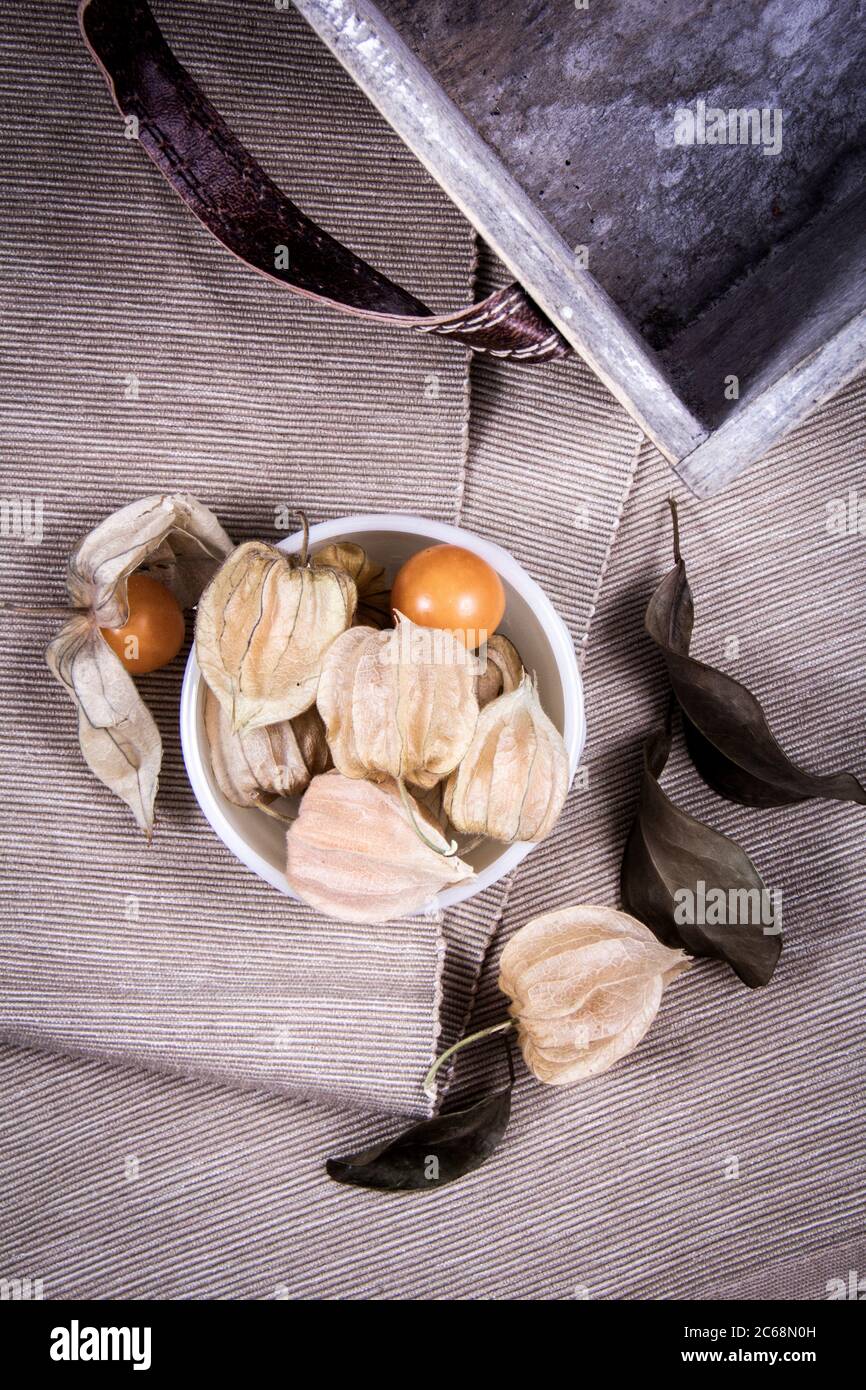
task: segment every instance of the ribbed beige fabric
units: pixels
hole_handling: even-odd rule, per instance
[[[42,499],[45,536],[40,546],[5,538],[0,555],[4,598],[34,603],[62,601],[64,559],[81,534],[116,506],[155,490],[190,490],[211,506],[234,537],[274,537],[277,509],[302,505],[314,519],[357,511],[407,509],[451,520],[462,468],[467,366],[464,352],[431,338],[413,342],[307,304],[245,270],[197,225],[124,130],[78,33],[74,2],[22,4],[5,32],[6,328],[10,356],[5,393],[4,493]],[[424,919],[363,933],[293,907],[247,871],[215,839],[194,804],[178,752],[177,713],[182,662],[142,682],[166,743],[155,842],[148,850],[124,809],[90,775],[78,753],[73,710],[46,673],[41,653],[57,621],[3,622],[3,775],[5,888],[0,1028],[5,1036],[56,1048],[108,1056],[398,1111],[425,1110],[418,1083],[437,1047],[442,925]],[[173,44],[263,161],[313,215],[438,307],[469,297],[474,249],[469,230],[292,10],[171,2],[155,6]]]
[[[497,1189],[521,1188],[522,1269],[511,1266],[510,1283],[534,1296],[563,1297],[569,1273],[595,1297],[737,1297],[826,1297],[825,1282],[865,1263],[863,1166],[864,1070],[866,823],[861,807],[821,802],[763,812],[732,806],[705,788],[679,748],[664,783],[675,802],[739,840],[782,901],[786,943],[774,979],[764,991],[748,991],[721,965],[702,961],[671,987],[651,1032],[634,1055],[601,1079],[561,1094],[528,1083],[518,1114],[518,1155],[506,1152]],[[757,692],[784,747],[807,768],[865,771],[862,636],[866,622],[863,531],[835,537],[827,528],[828,509],[866,498],[866,379],[859,380],[721,498],[701,503],[678,491],[685,556],[697,606],[693,651],[743,679]],[[591,633],[585,670],[590,731],[586,789],[572,797],[553,836],[527,863],[517,880],[480,990],[474,1028],[502,1017],[495,962],[510,933],[540,911],[573,902],[617,902],[620,857],[635,805],[643,737],[661,722],[668,693],[661,661],[641,627],[651,589],[672,563],[668,508],[671,474],[647,447],[620,527]],[[476,1085],[493,1059],[467,1053],[462,1085]],[[493,1260],[507,1258],[488,1231],[482,1238]],[[502,1242],[510,1255],[521,1242],[514,1234]]]
[[[738,836],[784,899],[787,941],[773,985],[751,993],[719,965],[701,964],[674,985],[641,1048],[606,1077],[562,1093],[539,1086],[520,1068],[512,1127],[486,1167],[439,1193],[393,1198],[330,1184],[321,1161],[387,1133],[391,1120],[237,1089],[242,1082],[395,1110],[415,1107],[418,1071],[434,1027],[435,952],[428,938],[389,938],[387,966],[358,938],[336,940],[255,883],[212,838],[190,802],[174,735],[175,675],[150,678],[167,743],[161,835],[150,855],[78,761],[67,707],[42,674],[40,628],[3,629],[9,702],[4,721],[4,990],[16,1041],[95,1054],[90,1060],[13,1047],[2,1052],[1,1277],[43,1278],[46,1297],[531,1299],[826,1296],[827,1280],[866,1266],[863,1189],[864,822],[861,808],[816,803],[771,813],[746,812],[714,798],[679,757],[665,785],[689,809]],[[49,132],[38,84],[15,99],[12,132],[25,191],[15,208],[18,324],[30,330],[11,383],[16,490],[46,492],[45,545],[3,545],[4,581],[27,601],[46,601],[45,573],[57,572],[72,533],[146,486],[196,487],[237,535],[262,532],[275,501],[312,499],[312,512],[397,506],[460,521],[508,545],[552,595],[583,653],[590,733],[584,774],[555,833],[513,878],[447,922],[442,1041],[460,1031],[487,938],[499,929],[475,1006],[477,1024],[502,1016],[494,965],[506,937],[537,912],[572,901],[616,902],[619,857],[634,805],[640,744],[664,707],[662,667],[640,627],[647,596],[670,562],[667,469],[583,367],[473,366],[470,426],[465,439],[463,359],[446,346],[406,344],[301,306],[228,263],[124,144],[69,29],[54,33],[44,5],[23,5],[7,99],[42,47],[59,115]],[[824,526],[828,500],[866,493],[866,382],[858,383],[712,504],[682,498],[683,543],[697,602],[695,650],[752,683],[789,750],[814,769],[846,766],[863,776],[863,535],[832,539]],[[160,4],[159,17],[231,120],[305,207],[433,303],[465,296],[470,262],[466,230],[288,14],[258,43],[270,10],[246,6],[236,40],[223,27],[229,6]],[[366,141],[377,168],[336,145],[310,153],[308,131],[330,131],[332,117]],[[324,349],[339,341],[338,365],[300,369],[291,352],[298,325]],[[392,971],[376,1028],[345,1041],[344,1024],[366,1023],[362,1001],[382,969]],[[458,1071],[459,1087],[477,1088],[501,1065],[498,1049],[477,1048]],[[83,247],[81,188],[97,199],[114,236]],[[307,88],[291,119],[283,75],[302,51]],[[336,1009],[319,1055],[299,1047],[298,1019],[324,1029],[326,1007]],[[453,281],[424,281],[437,257],[415,261],[420,226]],[[137,404],[112,394],[138,360],[145,362]],[[328,162],[345,160],[344,191],[326,189]],[[429,371],[439,375],[435,406],[417,388]],[[237,1013],[220,1014],[239,981],[246,982]],[[403,245],[383,244],[381,206]],[[125,919],[129,892],[139,897],[139,921]],[[33,178],[32,150],[40,138],[43,175]],[[77,158],[53,149],[60,128]],[[121,297],[104,324],[94,309]],[[326,210],[345,194],[342,224]],[[270,1040],[285,1025],[280,1061]],[[203,1075],[154,1075],[151,1066]]]
[[[503,448],[513,424],[535,415],[534,442],[549,441],[546,531],[573,525],[562,499],[561,464],[589,454],[585,422],[562,392],[580,368],[518,369],[505,395],[505,369],[495,364],[477,375],[481,429],[467,440],[468,360],[464,350],[432,339],[416,343],[309,305],[248,273],[196,225],[123,130],[79,38],[72,7],[29,4],[6,41],[10,206],[11,327],[16,344],[7,405],[8,493],[41,499],[45,539],[34,547],[8,537],[2,554],[4,594],[27,603],[60,601],[64,560],[77,538],[111,508],[155,488],[192,490],[214,508],[235,537],[273,534],[276,511],[303,504],[314,520],[357,510],[407,510],[466,524],[508,544],[533,570],[538,540],[516,510],[528,458]],[[148,851],[121,806],[90,775],[78,754],[73,712],[45,673],[41,652],[57,622],[6,620],[4,642],[6,925],[0,941],[0,1035],[20,1042],[400,1113],[428,1113],[420,1083],[436,1051],[458,1038],[465,1024],[483,956],[504,907],[507,883],[438,922],[420,918],[370,930],[336,924],[283,900],[238,864],[203,823],[182,770],[176,727],[181,664],[142,682],[166,742],[157,835]],[[156,5],[170,40],[263,161],[311,213],[437,308],[471,298],[474,243],[469,230],[293,11],[245,10],[239,30],[237,6]],[[550,590],[579,637],[586,624],[614,514],[628,485],[638,435],[622,412],[607,413],[598,438],[605,456],[589,480],[599,540]],[[36,51],[51,74],[50,91],[35,72],[20,91]]]

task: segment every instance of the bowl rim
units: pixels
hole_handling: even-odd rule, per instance
[[[461,545],[480,555],[523,597],[544,625],[563,690],[563,738],[569,759],[569,789],[572,783],[587,739],[583,687],[572,637],[544,590],[505,548],[464,528],[408,513],[360,513],[311,524],[308,534],[311,547],[341,537],[357,537],[367,532],[401,532],[439,543]],[[221,841],[246,866],[288,898],[298,901],[283,873],[262,856],[230,822],[214,792],[205,763],[206,752],[198,735],[198,718],[202,679],[193,643],[188,656],[182,686],[179,716],[182,754],[187,775],[200,810]],[[416,915],[441,911],[473,898],[512,872],[535,847],[537,842],[520,842],[503,847],[503,853],[469,880],[436,895]],[[300,530],[275,543],[277,548],[291,552],[300,549],[304,533]]]

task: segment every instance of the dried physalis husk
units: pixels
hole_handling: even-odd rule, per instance
[[[391,780],[379,783],[346,777],[334,770],[314,778],[301,801],[300,812],[287,833],[287,880],[291,889],[304,901],[325,914],[344,921],[363,922],[387,921],[423,908],[440,891],[474,876],[471,867],[448,852],[448,843],[424,808],[410,798],[408,809],[397,785]],[[423,827],[423,839],[416,828]]]
[[[214,775],[223,795],[235,805],[265,809],[276,797],[297,795],[307,787],[311,779],[330,767],[330,755],[321,718],[314,706],[295,718],[240,734],[232,730],[230,719],[210,689],[205,686],[205,723]]]
[[[527,1066],[541,1082],[565,1086],[600,1074],[637,1046],[655,1018],[665,987],[692,963],[683,952],[663,946],[645,925],[625,913],[602,907],[578,906],[552,911],[528,923],[507,943],[501,958],[499,987],[511,1000],[510,1014],[516,1021],[520,1044]]]
[[[357,597],[354,581],[341,569],[308,565],[304,548],[299,555],[287,554],[263,542],[254,541],[238,546],[216,575],[199,602],[196,625],[196,653],[204,678],[229,716],[235,732],[244,732],[297,716],[314,704],[324,653],[352,621]]]
[[[486,658],[483,671],[478,675],[476,682],[476,694],[481,709],[502,693],[509,693],[519,685],[524,673],[522,661],[515,647],[506,637],[497,633],[488,639],[484,651]]]
[[[477,659],[446,631],[419,627],[399,615],[396,629],[381,632],[363,627],[347,630],[335,641],[325,657],[317,699],[336,767],[348,777],[381,779],[390,777],[429,789],[457,765],[469,746],[479,714],[474,689]]]
[[[135,570],[144,567],[171,590],[182,607],[193,604],[224,558],[232,551],[232,543],[214,515],[191,495],[152,495],[109,516],[84,539],[68,562],[67,586],[75,612],[45,652],[50,672],[64,687],[78,710],[80,750],[95,775],[130,807],[138,824],[150,837],[162,750],[160,734],[129,673],[101,635],[100,628],[122,627],[128,619],[127,580]]]
[[[560,734],[541,707],[534,680],[525,674],[516,689],[495,699],[482,710],[469,749],[446,784],[444,807],[454,828],[465,833],[484,835],[505,842],[541,840],[552,829],[562,808],[569,786],[568,754]]]
[[[327,544],[313,556],[311,562],[314,567],[326,566],[343,570],[355,581],[358,595],[355,624],[383,628],[391,625],[390,588],[387,583],[385,569],[371,560],[364,548],[354,542],[338,541]]]

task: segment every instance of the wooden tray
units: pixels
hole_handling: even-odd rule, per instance
[[[714,494],[866,364],[866,41],[860,0],[706,0],[527,0],[523,3],[431,0],[294,0],[299,9],[396,130],[696,493]]]

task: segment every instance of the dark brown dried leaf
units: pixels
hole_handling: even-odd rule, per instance
[[[327,1174],[337,1182],[385,1191],[424,1191],[441,1187],[480,1167],[497,1147],[506,1129],[510,1115],[511,1086],[509,1085],[470,1107],[417,1123],[393,1139],[349,1157],[327,1159]]]
[[[676,507],[671,499],[675,528],[675,566],[662,581],[649,602],[645,620],[646,629],[663,653],[673,688],[681,709],[687,746],[698,772],[713,790],[730,800],[754,807],[790,805],[810,798],[852,801],[866,806],[866,789],[853,775],[843,772],[819,776],[808,773],[790,760],[773,735],[759,701],[740,681],[688,655],[694,619],[694,604],[679,546]]]
[[[624,908],[644,923],[669,947],[681,947],[692,955],[713,957],[726,961],[746,985],[756,987],[769,983],[782,949],[782,937],[774,921],[765,926],[760,920],[718,924],[684,923],[677,920],[677,894],[689,889],[697,903],[700,887],[723,891],[731,902],[742,903],[742,896],[732,899],[730,894],[761,894],[760,899],[750,896],[746,901],[762,908],[770,902],[768,891],[750,859],[734,841],[684,812],[672,803],[658,783],[670,751],[670,732],[664,731],[647,742],[638,813],[627,840],[621,871],[621,892]],[[759,915],[742,912],[743,917]]]

